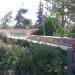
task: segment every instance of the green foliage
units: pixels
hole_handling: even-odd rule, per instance
[[[7,57],[6,51],[4,47],[0,47],[0,75],[3,74],[4,70],[8,69],[7,68],[7,59],[6,55]]]
[[[53,12],[51,15],[53,14],[59,17],[59,19],[61,22],[63,26],[68,25],[64,28],[68,29],[66,28],[71,28],[68,30],[73,29],[74,29],[75,32],[75,27],[72,26],[75,26],[75,10],[74,11],[75,7],[75,0],[43,0],[49,3],[50,4],[52,4],[52,6],[48,6],[49,9],[51,7],[53,9],[49,10],[50,13]],[[75,34],[74,33],[70,36],[75,37]],[[74,23],[74,24],[72,23],[73,21]],[[65,34],[64,31],[63,33]],[[69,31],[68,33],[70,34]],[[65,11],[66,10],[68,11]],[[65,16],[66,16],[66,17],[65,18]],[[69,20],[69,21],[68,22],[68,20]]]
[[[54,31],[54,36],[58,36],[62,37],[66,36],[70,36],[70,30],[66,30],[64,27],[60,26],[60,27],[55,33]]]
[[[45,34],[51,36],[52,36],[54,32],[56,32],[59,28],[60,23],[56,17],[50,17],[50,16],[46,18],[44,22]],[[43,25],[42,25],[37,32],[36,32],[33,34],[43,35]]]
[[[67,0],[62,0],[64,1],[60,0],[44,0],[50,4],[52,4],[52,8],[51,6],[52,9],[48,11],[53,13],[51,14],[52,16],[52,14],[58,16],[60,16],[58,17],[62,19],[60,19],[63,26],[65,25],[65,15],[67,15],[67,11],[63,11],[67,8],[66,7]],[[50,6],[47,7],[50,8]]]
[[[31,52],[33,56],[33,61],[35,68],[34,69],[37,73],[37,75],[40,75],[41,72],[42,75],[51,74],[52,70],[54,74],[56,71],[59,72],[61,71],[61,64],[58,63],[65,61],[63,62],[66,62],[65,58],[66,59],[67,58],[65,52],[66,54],[66,52],[59,48],[55,48],[48,46],[44,45],[40,45],[34,44],[36,45],[32,45],[31,48]]]
[[[14,69],[15,70],[17,74],[22,75],[28,75],[26,74],[32,75],[36,74],[37,75],[49,75],[53,73],[55,75],[56,72],[58,75],[61,75],[62,72],[61,72],[63,68],[63,74],[65,72],[65,68],[64,67],[67,65],[63,63],[66,63],[67,57],[66,51],[63,50],[59,48],[55,48],[50,46],[45,45],[41,45],[30,43],[29,42],[30,47],[26,46],[25,47],[23,46],[17,45],[20,43],[18,43],[14,45],[15,44],[7,45],[2,43],[2,46],[0,43],[0,54],[1,52],[0,57],[0,72],[10,69]],[[61,63],[62,61],[62,65]]]
[[[40,27],[42,23],[43,19],[43,5],[42,1],[40,1],[38,9],[37,16],[36,27]]]
[[[69,36],[70,32],[65,29],[64,26],[60,25],[62,24],[60,23],[58,18],[56,17],[50,17],[50,16],[46,18],[44,22],[45,34],[45,35],[50,36],[54,36],[52,35],[57,36]],[[37,31],[32,34],[39,35],[43,35],[44,34],[43,31],[43,25],[37,30],[39,31]]]
[[[21,47],[30,47],[29,43],[30,44],[31,43],[24,40],[14,39],[10,41],[13,41],[11,43],[15,45],[17,45]]]
[[[30,20],[24,17],[23,14],[27,13],[27,9],[20,8],[22,9],[19,9],[15,19],[17,21],[15,27],[16,28],[26,28],[27,25],[30,25]]]
[[[47,36],[48,35],[52,36],[54,32],[56,32],[59,28],[60,23],[59,22],[57,18],[55,17],[49,17],[45,20],[44,24],[45,28],[45,32]]]
[[[6,16],[5,14],[1,21],[1,26],[2,24],[1,28],[4,28],[2,29],[10,27],[9,26],[9,24],[12,18],[12,11],[11,11],[7,13],[6,12]]]

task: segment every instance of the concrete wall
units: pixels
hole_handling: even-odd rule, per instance
[[[61,45],[66,46],[71,46],[71,40],[73,39],[66,37],[61,37],[49,36],[39,36],[35,35],[31,35],[30,34],[29,39],[40,41],[49,43]]]
[[[39,41],[44,42],[55,44],[57,44],[65,46],[71,46],[71,41],[72,39],[68,37],[62,37],[48,36],[43,36],[33,35],[29,35],[33,33],[31,32],[33,32],[37,29],[0,29],[0,34],[6,36],[11,36],[24,37],[28,37],[28,39]]]

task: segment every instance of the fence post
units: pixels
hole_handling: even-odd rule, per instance
[[[73,75],[72,70],[72,48],[68,48],[67,55],[67,61],[68,65],[67,63],[68,69],[68,75]]]

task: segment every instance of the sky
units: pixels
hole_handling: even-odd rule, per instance
[[[25,15],[26,17],[32,20],[33,24],[36,20],[37,19],[36,15],[37,16],[36,12],[38,11],[39,1],[42,1],[40,0],[0,0],[0,18],[4,16],[7,12],[13,11],[14,12],[13,15],[13,17],[15,13],[16,15],[17,10],[22,7],[28,9],[27,15],[26,13]]]

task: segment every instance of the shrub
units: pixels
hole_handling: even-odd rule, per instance
[[[57,17],[52,17],[50,16],[46,18],[44,22],[44,23],[45,24],[39,27],[37,31],[32,34],[39,35],[44,35],[44,33],[45,30],[45,35],[50,36],[54,36],[52,35],[57,36],[69,36],[70,32],[66,30],[65,29],[63,25],[62,27],[62,25]],[[43,30],[43,26],[44,26],[44,31]]]
[[[0,72],[2,72],[2,73],[6,70],[10,69],[14,69],[16,72],[17,73],[20,75],[28,75],[26,74],[32,75],[36,74],[37,75],[48,75],[53,74],[55,75],[57,73],[59,75],[61,75],[62,71],[61,73],[62,69],[64,74],[65,72],[66,71],[64,67],[66,66],[67,55],[65,50],[62,50],[62,49],[49,46],[45,45],[42,45],[30,43],[29,45],[31,46],[29,47],[26,46],[26,47],[21,46],[21,47],[18,45],[11,44],[9,45],[5,45],[7,44],[0,45],[0,54],[1,52],[0,56],[0,60],[1,58],[0,63]]]
[[[21,47],[30,47],[29,43],[30,45],[30,43],[25,40],[13,39],[12,40],[12,44],[17,45],[19,45]]]
[[[56,32],[59,28],[60,24],[61,25],[59,21],[56,17],[50,17],[50,16],[46,18],[44,22],[45,34],[51,36],[52,36],[54,32]],[[33,33],[39,35],[43,35],[43,25],[42,25],[37,32]]]

